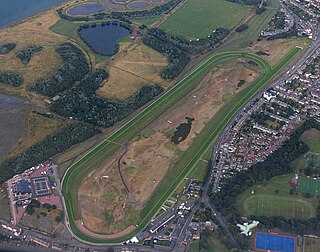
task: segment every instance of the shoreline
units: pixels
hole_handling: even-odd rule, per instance
[[[2,26],[0,26],[0,31],[5,30],[3,29],[9,28],[11,27],[27,21],[29,19],[36,16],[44,13],[54,8],[56,8],[63,5],[72,0],[64,0],[62,3],[56,4],[50,7],[44,9],[40,11],[38,11],[32,14],[18,20],[14,21],[11,22]]]

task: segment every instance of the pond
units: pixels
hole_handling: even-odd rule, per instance
[[[99,25],[94,27],[82,28],[79,32],[80,36],[87,44],[92,50],[100,54],[105,55],[113,55],[117,50],[117,43],[119,39],[127,37],[130,35],[130,31],[126,28],[116,24],[112,24],[103,26]]]
[[[150,3],[149,2],[141,1],[135,1],[137,2],[132,2],[128,4],[128,7],[131,9],[142,9],[146,8],[150,6]]]
[[[101,4],[97,4],[93,3],[91,4],[87,3],[89,4],[80,4],[70,8],[67,12],[70,15],[88,15],[93,14],[104,10],[107,8],[103,5]]]
[[[177,145],[183,141],[187,138],[191,130],[192,124],[192,123],[194,120],[194,118],[186,117],[187,122],[186,123],[182,123],[177,127],[175,132],[174,133],[174,134],[171,138],[171,142]]]

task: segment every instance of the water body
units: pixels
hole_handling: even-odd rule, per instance
[[[81,38],[96,52],[103,55],[112,55],[116,49],[117,41],[122,38],[130,36],[130,31],[124,27],[117,25],[111,24],[109,25],[92,27],[88,28],[81,29],[80,34]]]
[[[146,8],[150,6],[150,3],[149,2],[141,1],[135,1],[137,2],[132,2],[128,4],[128,7],[131,9],[142,9]]]
[[[87,15],[94,14],[101,11],[105,10],[106,8],[104,5],[100,4],[90,3],[92,4],[87,3],[89,4],[80,4],[73,7],[68,10],[68,14],[73,15]]]
[[[12,23],[14,23],[28,17],[57,5],[67,1],[68,0],[0,0],[0,9],[1,13],[0,18],[0,27],[3,27]]]

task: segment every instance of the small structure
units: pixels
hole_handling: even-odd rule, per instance
[[[250,224],[247,222],[245,222],[242,226],[241,224],[237,224],[237,225],[240,229],[241,230],[241,234],[243,234],[247,236],[253,235],[252,234],[251,229],[255,228],[259,223],[259,221],[255,221],[255,220]]]

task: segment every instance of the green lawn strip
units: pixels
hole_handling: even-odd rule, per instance
[[[277,66],[273,71],[267,61],[255,55],[238,52],[227,52],[218,54],[209,59],[157,100],[109,137],[86,156],[78,161],[66,174],[62,183],[64,197],[66,201],[66,205],[69,216],[70,226],[75,235],[79,238],[93,243],[117,243],[132,237],[136,233],[145,227],[164,202],[171,194],[193,167],[198,160],[207,150],[235,113],[267,83],[295,54],[291,52]],[[222,108],[212,120],[208,123],[207,127],[203,130],[178,162],[176,167],[167,179],[162,182],[151,199],[141,213],[142,219],[136,230],[129,234],[119,238],[106,240],[93,238],[85,234],[78,230],[74,222],[78,216],[74,214],[76,207],[76,196],[77,185],[80,180],[74,178],[70,181],[72,174],[79,177],[78,173],[84,175],[91,170],[99,163],[94,156],[99,156],[99,152],[104,152],[103,159],[107,158],[105,152],[110,146],[110,141],[120,142],[134,136],[146,123],[151,121],[172,105],[190,91],[198,79],[219,60],[226,57],[243,57],[254,60],[260,65],[264,66],[264,74],[255,82],[240,92]],[[91,165],[91,169],[83,169]],[[115,148],[116,144],[111,147]],[[85,170],[84,174],[81,170]]]
[[[302,195],[290,194],[291,187],[289,182],[294,176],[294,174],[288,174],[286,175],[278,176],[265,183],[255,185],[244,192],[238,197],[237,201],[238,209],[240,209],[242,215],[246,216],[255,215],[276,216],[280,216],[297,219],[308,219],[314,217],[316,213],[317,204],[317,200],[313,198],[306,198]]]
[[[159,27],[166,30],[172,34],[175,35],[192,38],[203,38],[212,34],[213,30],[219,27],[230,29],[234,27],[243,18],[248,15],[253,8],[247,5],[242,5],[224,0],[188,0],[162,24]]]

